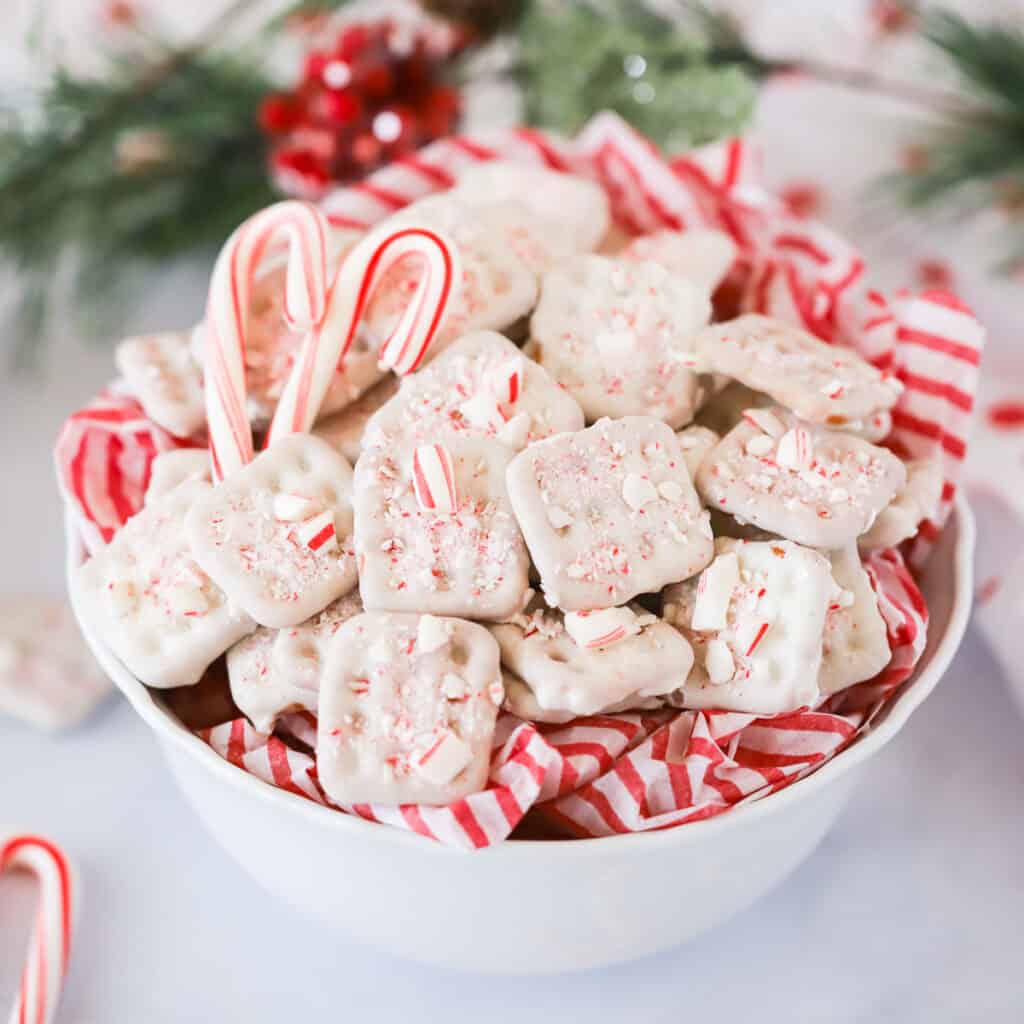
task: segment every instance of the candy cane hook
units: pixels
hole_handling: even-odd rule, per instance
[[[308,333],[282,394],[269,431],[267,443],[290,433],[309,431],[338,365],[352,344],[372,293],[384,276],[399,260],[412,256],[420,257],[425,265],[415,293],[380,352],[380,364],[402,375],[417,369],[436,334],[461,281],[461,267],[456,247],[437,230],[414,226],[395,228],[383,225],[363,238],[342,262],[329,293],[323,322]]]
[[[327,247],[328,222],[315,206],[299,201],[283,201],[260,211],[237,228],[222,248],[212,274],[206,313],[207,342],[205,360],[207,417],[214,478],[219,481],[253,459],[253,438],[246,408],[245,340],[252,280],[270,244],[282,236],[290,243],[286,277],[285,319],[294,330],[310,331],[323,317],[326,299]]]
[[[41,889],[39,908],[15,1003],[10,1018],[10,1024],[50,1024],[58,1004],[69,960],[76,908],[77,888],[74,870],[63,852],[46,838],[23,833],[0,841],[0,873],[22,867],[36,874]]]

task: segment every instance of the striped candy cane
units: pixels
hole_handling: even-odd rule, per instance
[[[412,255],[422,258],[425,267],[415,291],[392,334],[380,349],[380,365],[403,375],[416,370],[440,326],[462,276],[457,250],[442,234],[431,229],[413,226],[397,228],[384,225],[364,237],[342,262],[329,293],[323,321],[308,332],[281,397],[267,439],[268,445],[283,435],[309,431],[337,367],[350,348],[373,291],[388,271],[399,261]]]
[[[435,511],[442,514],[452,514],[457,510],[458,503],[453,462],[451,456],[446,447],[440,444],[432,444],[416,447],[413,457],[413,478],[414,492],[419,506],[425,511]]]
[[[0,841],[0,873],[19,868],[29,870],[37,876],[41,889],[40,903],[28,953],[16,999],[10,1018],[11,1024],[46,1024],[52,1020],[58,1003],[68,964],[76,905],[77,887],[73,869],[63,852],[50,841],[36,835],[20,834]]]
[[[286,283],[285,318],[294,330],[311,330],[323,317],[326,299],[327,249],[328,222],[315,206],[304,202],[286,201],[265,208],[239,226],[224,245],[218,257],[211,280],[206,315],[207,342],[205,360],[207,417],[214,478],[219,481],[253,459],[253,439],[246,408],[245,335],[252,281],[270,244],[283,236],[289,243]]]

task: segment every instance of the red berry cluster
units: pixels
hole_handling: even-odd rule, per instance
[[[453,130],[460,111],[460,93],[442,81],[443,63],[454,54],[458,44],[449,33],[441,36],[434,30],[416,29],[388,20],[344,26],[330,47],[313,49],[306,57],[302,78],[294,92],[268,95],[261,104],[258,118],[272,145],[270,164],[275,184],[287,194],[315,200],[332,185],[362,177],[371,170]]]

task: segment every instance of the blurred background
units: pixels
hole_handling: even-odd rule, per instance
[[[1024,1000],[1014,919],[1024,908],[1019,862],[1024,823],[1020,629],[1024,493],[1024,359],[1019,338],[1024,278],[1024,2],[985,0],[921,4],[884,0],[593,1],[473,0],[278,3],[213,0],[7,0],[0,51],[0,416],[4,494],[0,596],[59,595],[63,587],[62,511],[52,468],[52,446],[63,421],[113,379],[112,344],[127,334],[188,326],[200,320],[215,247],[244,216],[282,194],[314,198],[452,130],[477,133],[525,122],[571,136],[599,109],[615,109],[671,153],[730,134],[747,133],[763,151],[765,178],[795,216],[820,219],[854,241],[885,288],[950,289],[971,305],[991,332],[966,483],[981,522],[975,622],[948,678],[895,744],[873,763],[851,810],[806,867],[762,904],[695,947],[586,978],[494,984],[460,979],[453,1018],[564,1012],[565,1001],[598,1020],[634,1014],[675,1021],[685,1012],[757,1012],[771,1020],[1016,1020]],[[206,1019],[229,1013],[267,1021],[301,1008],[315,1021],[356,1009],[390,1020],[453,991],[431,971],[346,948],[262,898],[208,842],[175,793],[144,726],[113,700],[79,730],[55,737],[0,716],[0,819],[50,831],[73,847],[84,865],[90,913],[68,990],[64,1020]],[[24,933],[0,927],[0,1002],[14,986]],[[32,893],[2,881],[0,899],[27,913]]]

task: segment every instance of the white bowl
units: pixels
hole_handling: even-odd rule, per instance
[[[917,671],[879,716],[871,730],[813,774],[777,794],[711,819],[656,833],[567,842],[519,841],[472,853],[446,848],[414,835],[332,811],[273,788],[230,765],[177,722],[156,697],[133,677],[101,642],[85,631],[97,659],[157,736],[181,788],[216,839],[263,886],[301,910],[320,917],[352,939],[405,957],[466,969],[525,974],[569,971],[637,958],[683,942],[745,908],[794,869],[817,845],[847,803],[861,764],[888,742],[935,686],[952,659],[965,629],[972,599],[973,518],[961,498],[920,582],[932,613],[928,644]],[[84,554],[74,540],[69,545],[69,564],[78,565]]]

